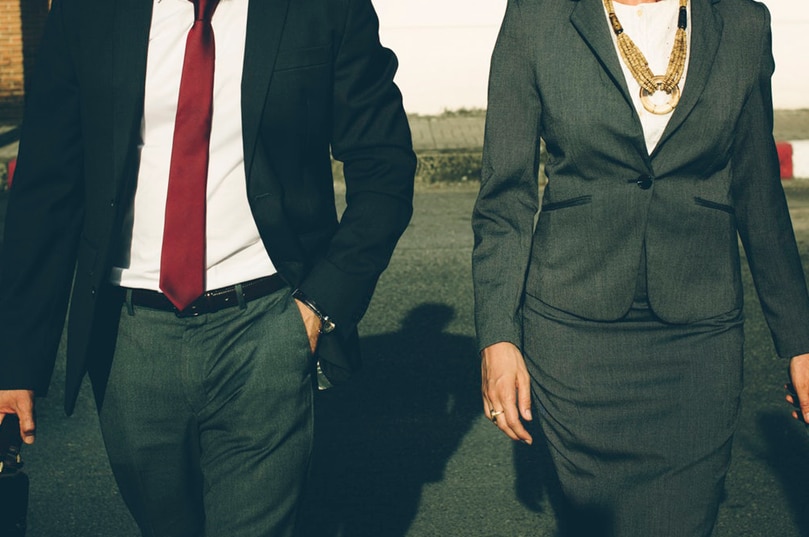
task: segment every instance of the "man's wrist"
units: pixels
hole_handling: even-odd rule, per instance
[[[320,327],[319,332],[322,334],[327,334],[332,332],[336,327],[336,325],[332,319],[326,314],[322,310],[315,302],[299,289],[295,289],[292,294],[292,296],[303,304],[319,318],[320,322]]]

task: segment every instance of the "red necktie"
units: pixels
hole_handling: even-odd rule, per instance
[[[213,31],[210,20],[219,0],[189,0],[194,2],[195,20],[188,34],[179,93],[170,166],[160,269],[160,289],[179,310],[183,310],[204,292],[205,258],[206,185],[207,181],[212,110],[215,50]]]

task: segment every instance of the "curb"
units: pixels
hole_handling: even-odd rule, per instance
[[[780,164],[782,180],[797,179],[809,179],[809,140],[799,140],[797,141],[787,141],[776,143]]]

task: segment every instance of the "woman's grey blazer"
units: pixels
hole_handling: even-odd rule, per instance
[[[522,297],[527,293],[556,308],[588,319],[609,321],[621,318],[631,307],[645,243],[648,297],[652,310],[665,322],[686,323],[716,316],[743,306],[738,236],[742,241],[778,354],[787,357],[809,351],[809,299],[783,191],[772,130],[771,76],[773,68],[769,11],[761,4],[750,0],[691,0],[691,56],[682,98],[654,152],[648,155],[639,118],[632,104],[600,0],[510,0],[492,58],[481,190],[472,216],[475,241],[473,256],[477,333],[480,348],[505,340],[522,347]],[[548,159],[545,170],[549,178],[537,224],[539,137],[546,141]]]

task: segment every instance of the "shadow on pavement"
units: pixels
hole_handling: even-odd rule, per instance
[[[534,440],[532,446],[514,442],[513,454],[515,481],[515,493],[520,502],[527,508],[536,513],[542,513],[549,504],[560,525],[560,532],[565,529],[563,514],[567,509],[556,472],[553,466],[549,449],[538,422],[536,416],[534,421],[526,425]],[[533,397],[534,416],[539,414],[537,398]]]
[[[300,537],[403,537],[417,515],[423,485],[442,480],[447,463],[479,414],[479,375],[473,338],[446,333],[446,329],[456,312],[445,304],[429,303],[417,306],[406,315],[398,332],[362,338],[364,367],[348,385],[319,394],[316,406],[316,437],[310,491],[302,510]]]
[[[807,431],[790,417],[779,412],[769,412],[761,415],[758,420],[758,427],[762,437],[766,442],[766,451],[761,455],[771,468],[772,474],[776,476],[789,503],[789,507],[796,525],[800,531],[800,535],[809,535],[809,511],[807,507],[809,503],[809,489],[806,484],[809,480],[809,462],[804,451],[794,448],[805,444]]]

